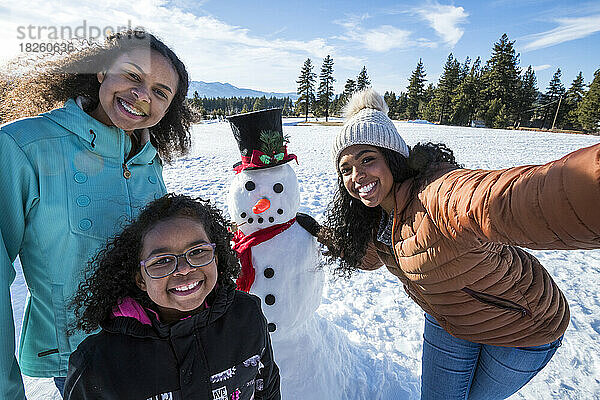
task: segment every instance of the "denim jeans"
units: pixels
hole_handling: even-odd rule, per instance
[[[467,400],[488,400],[505,399],[515,393],[535,376],[550,360],[561,343],[562,337],[554,342],[540,346],[526,347],[504,347],[479,344],[456,338],[446,332],[431,315],[425,314],[425,323],[422,361],[421,400]]]
[[[64,396],[64,389],[66,378],[67,377],[54,377],[55,386],[56,386],[60,393],[63,398]]]

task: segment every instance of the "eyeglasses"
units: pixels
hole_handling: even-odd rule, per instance
[[[189,249],[184,253],[179,255],[171,254],[165,254],[149,258],[140,262],[140,264],[145,270],[149,278],[158,279],[168,276],[178,269],[178,261],[180,257],[184,257],[190,266],[194,268],[206,266],[214,260],[214,251],[217,244],[211,243],[205,243],[193,247]]]

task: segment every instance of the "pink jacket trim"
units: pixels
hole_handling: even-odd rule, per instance
[[[146,312],[146,309],[142,307],[139,303],[132,298],[126,297],[120,301],[118,305],[113,308],[112,313],[112,317],[118,317],[120,316],[134,318],[140,322],[145,325],[152,325],[152,324]]]

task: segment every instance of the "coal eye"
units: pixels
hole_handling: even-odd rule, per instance
[[[283,190],[283,185],[280,183],[276,183],[273,187],[274,192],[277,193],[281,193]]]
[[[245,185],[246,190],[251,191],[255,189],[255,183],[252,181],[247,181]]]

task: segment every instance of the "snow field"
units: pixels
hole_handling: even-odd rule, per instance
[[[395,371],[405,390],[398,398],[418,399],[423,313],[407,296],[398,280],[384,268],[377,271],[356,273],[350,280],[331,279],[331,265],[325,265],[326,282],[321,305],[317,312],[339,327],[348,339],[362,347],[361,357],[390,361],[382,367]],[[571,310],[571,322],[561,347],[546,368],[510,399],[600,399],[600,250],[588,251],[533,251],[568,298]],[[458,161],[466,168],[496,169],[526,164],[539,164],[559,158],[574,150],[600,142],[600,137],[581,135],[438,126],[396,122],[397,128],[409,146],[422,142],[443,142],[453,150]],[[189,155],[165,166],[164,175],[168,190],[213,200],[219,208],[226,210],[226,199],[230,181],[233,175],[232,165],[239,160],[239,152],[228,123],[196,124],[193,129],[193,146]],[[291,136],[287,151],[298,155],[299,163],[291,162],[300,183],[300,211],[308,213],[320,221],[337,185],[329,150],[338,126],[293,126],[299,119],[284,120],[284,133]],[[20,329],[26,287],[19,271],[12,287],[17,336]],[[27,379],[28,399],[50,399],[50,389],[38,396],[33,394],[51,386],[51,381]]]

